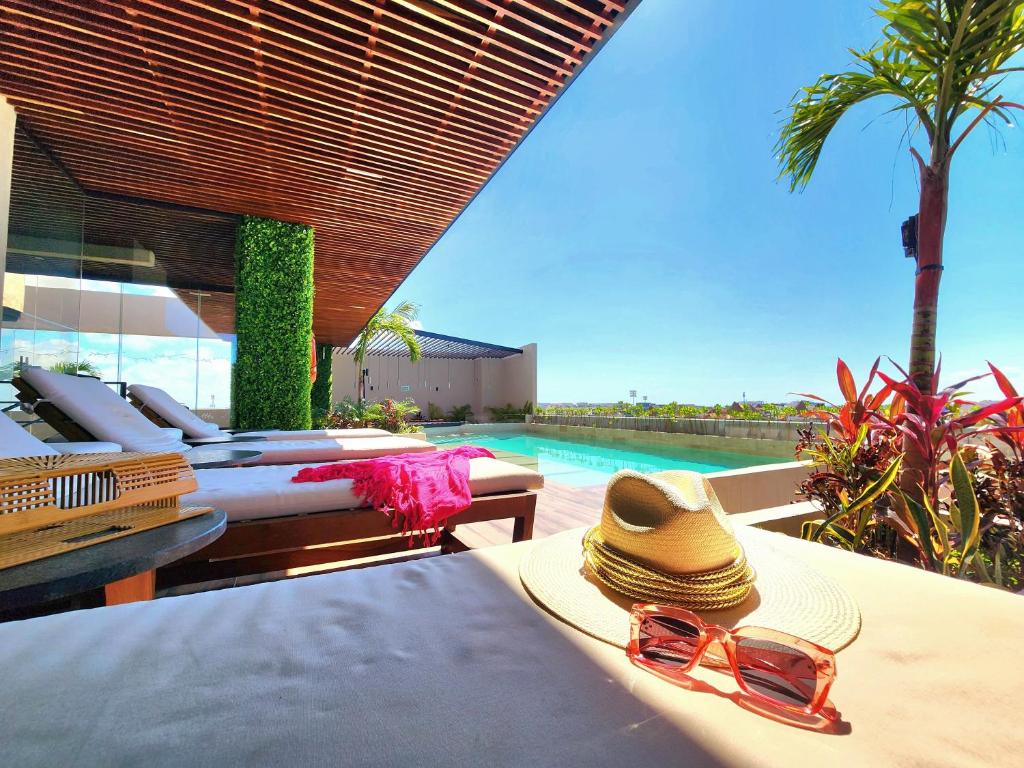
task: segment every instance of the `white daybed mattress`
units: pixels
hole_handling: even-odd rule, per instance
[[[196,476],[201,489],[182,498],[183,503],[217,507],[226,511],[229,522],[335,510],[356,509],[363,506],[362,500],[352,492],[352,481],[347,479],[310,483],[292,483],[291,478],[303,467],[299,466],[258,466],[237,468],[196,470]],[[470,487],[473,496],[540,489],[543,485],[543,477],[532,470],[499,460],[484,457],[470,459]]]

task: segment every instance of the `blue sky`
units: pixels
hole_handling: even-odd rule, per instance
[[[778,176],[772,151],[783,109],[796,89],[825,72],[848,68],[848,47],[865,47],[877,39],[880,23],[866,0],[753,3],[743,0],[645,0],[396,293],[395,298],[418,301],[425,329],[512,345],[539,343],[539,401],[624,400],[633,387],[653,401],[730,402],[738,398],[784,400],[794,391],[835,394],[835,357],[844,357],[860,380],[877,355],[906,359],[913,292],[913,262],[902,257],[898,225],[918,207],[914,169],[902,139],[904,119],[884,116],[885,103],[866,104],[845,116],[831,137],[809,188],[793,195]],[[1024,219],[1024,140],[1021,128],[1005,129],[998,141],[982,127],[962,146],[954,162],[939,321],[939,345],[949,377],[979,372],[989,358],[1024,385],[1022,226]],[[1006,97],[1024,101],[1024,76],[1002,89]],[[974,392],[989,397],[995,390],[983,383]]]

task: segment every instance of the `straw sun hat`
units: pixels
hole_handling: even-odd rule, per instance
[[[534,599],[562,620],[599,639],[625,648],[629,638],[628,610],[636,602],[671,603],[692,609],[708,622],[731,628],[746,625],[772,628],[838,650],[853,641],[860,628],[860,613],[851,596],[830,578],[771,546],[770,535],[744,528],[734,533],[710,484],[698,472],[670,471],[646,475],[623,469],[608,482],[601,523],[581,538],[579,531],[569,531],[537,542],[519,567],[521,580]]]

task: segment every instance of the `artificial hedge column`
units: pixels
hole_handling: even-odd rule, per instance
[[[312,227],[245,215],[239,223],[236,241],[236,325],[237,347],[233,378],[233,425],[240,429],[275,429],[294,430],[309,429],[311,425],[310,350],[312,331],[314,233]]]
[[[332,361],[333,345],[316,343],[316,378],[312,385],[311,392],[311,409],[315,426],[320,426],[326,419],[332,408]]]

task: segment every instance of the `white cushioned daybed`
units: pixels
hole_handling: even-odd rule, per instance
[[[338,510],[356,509],[362,506],[362,499],[353,493],[351,480],[343,479],[320,482],[292,483],[291,478],[303,467],[293,465],[194,470],[200,489],[181,498],[183,503],[200,506],[215,506],[225,511],[229,522]],[[482,457],[470,459],[470,489],[473,496],[535,490],[543,486],[543,477],[533,470],[495,459]]]
[[[33,366],[24,366],[14,382],[24,403],[32,397],[25,392],[31,388],[44,402],[36,405],[36,412],[71,439],[84,435],[121,445],[124,450],[142,452],[178,452],[187,454],[192,449],[182,442],[175,430],[164,430],[152,422],[98,379],[57,373]],[[394,454],[436,451],[435,446],[425,441],[393,435],[352,439],[331,438],[308,440],[275,440],[231,443],[231,449],[256,450],[262,453],[259,464],[286,464],[364,459]],[[78,434],[68,434],[69,421]]]
[[[161,388],[147,385],[134,384],[127,387],[130,400],[148,418],[161,426],[169,426],[181,429],[185,436],[190,439],[213,438],[231,435],[215,424],[204,420]],[[389,437],[393,434],[383,429],[371,428],[352,428],[348,429],[275,430],[246,431],[234,434],[241,436],[261,437],[267,440],[300,440],[338,438]]]
[[[182,497],[182,504],[222,508],[228,516],[228,530],[218,541],[161,573],[161,585],[167,586],[241,574],[266,572],[290,564],[310,565],[370,554],[383,554],[409,548],[408,537],[399,536],[384,513],[363,507],[362,499],[352,492],[352,480],[342,479],[309,483],[290,482],[303,465],[286,465],[194,470],[199,489]],[[534,471],[506,462],[484,457],[470,459],[470,489],[475,501],[446,528],[449,532],[461,523],[514,517],[513,541],[530,538],[536,501],[535,491],[543,486],[543,477]],[[56,455],[61,444],[47,444],[36,438],[5,414],[0,414],[0,458]],[[378,543],[353,545],[345,542],[376,537]]]

